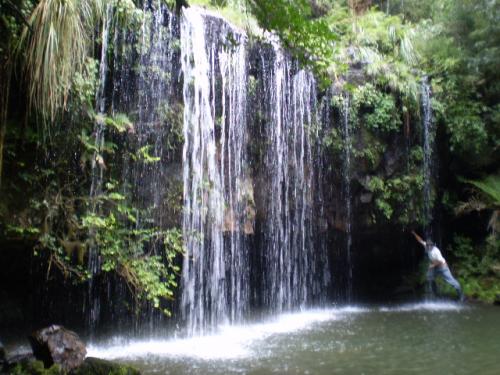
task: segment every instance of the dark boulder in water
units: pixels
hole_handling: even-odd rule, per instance
[[[29,338],[33,353],[36,358],[44,363],[46,369],[54,364],[59,364],[63,370],[68,371],[80,366],[84,361],[86,354],[85,344],[81,340],[77,334],[58,325],[53,325],[34,332]]]

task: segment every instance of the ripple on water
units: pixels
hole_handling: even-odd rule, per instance
[[[384,312],[403,312],[426,311],[434,312],[437,311],[459,311],[463,310],[467,307],[461,303],[453,302],[447,302],[441,301],[439,302],[429,301],[427,302],[422,302],[393,306],[389,306],[379,307],[377,311]]]

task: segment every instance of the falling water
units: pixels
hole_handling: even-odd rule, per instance
[[[343,195],[346,213],[345,231],[346,235],[345,256],[347,268],[347,283],[346,281],[347,291],[346,296],[347,302],[351,302],[352,298],[352,287],[353,271],[351,255],[352,241],[352,208],[351,185],[351,151],[352,147],[350,133],[349,115],[350,105],[350,98],[347,92],[344,97],[342,110],[343,120],[344,155],[343,166]]]
[[[262,115],[265,120],[261,172],[268,177],[259,188],[269,192],[265,201],[266,210],[260,213],[263,227],[256,228],[255,165],[248,152],[250,148],[249,129],[248,71],[250,66],[248,43],[244,33],[212,14],[194,7],[183,10],[180,20],[180,52],[176,55],[177,19],[156,1],[145,6],[141,33],[136,34],[121,29],[109,19],[104,26],[103,51],[107,50],[108,34],[113,26],[113,72],[110,82],[105,81],[108,61],[103,54],[98,112],[116,116],[126,112],[133,125],[124,138],[128,151],[122,155],[122,192],[140,212],[136,219],[138,230],[153,225],[162,229],[168,228],[165,198],[169,181],[174,176],[168,166],[172,159],[165,139],[172,130],[163,110],[183,112],[183,131],[182,174],[183,198],[182,228],[186,252],[182,266],[180,310],[189,334],[203,333],[223,323],[240,323],[249,313],[252,302],[250,296],[259,295],[262,306],[275,312],[301,307],[325,300],[330,278],[326,242],[318,240],[315,207],[322,209],[320,160],[319,139],[320,119],[316,97],[316,83],[312,74],[298,68],[276,42],[258,50],[263,66],[254,77],[263,85],[265,94],[255,100],[266,101]],[[92,309],[90,320],[95,323],[100,313],[100,298],[121,299],[126,295],[126,290],[108,282],[101,294],[95,287],[94,300],[88,300]],[[183,81],[182,100],[175,89],[176,59],[180,59]],[[158,161],[149,163],[131,159],[131,155],[145,148]],[[148,324],[153,331],[158,325],[158,314],[144,313],[140,325]],[[101,190],[97,182],[103,178],[96,158],[95,177],[92,181],[92,194]],[[105,307],[112,317],[123,313],[117,301]],[[250,274],[260,272],[258,285],[251,285]],[[263,239],[262,248],[251,251],[257,237]],[[139,47],[136,54],[129,53],[131,45]],[[158,250],[152,245],[148,252],[157,254]],[[105,103],[105,91],[113,94]],[[184,107],[173,107],[181,99]],[[261,265],[251,263],[262,257]],[[95,127],[103,135],[103,125]]]
[[[322,283],[324,274],[314,272],[320,252],[313,248],[312,238],[313,234],[312,224],[313,218],[312,206],[313,202],[313,168],[311,147],[313,143],[310,132],[316,114],[315,89],[315,81],[312,75],[302,70],[292,76],[292,62],[283,52],[279,46],[273,45],[274,61],[269,73],[270,79],[264,78],[268,85],[266,89],[270,102],[270,123],[267,130],[270,144],[267,153],[266,164],[269,174],[269,185],[268,208],[266,228],[266,247],[263,251],[265,272],[264,289],[264,304],[274,311],[281,311],[305,305],[319,296],[312,296],[316,283]]]
[[[423,145],[424,153],[423,173],[424,179],[424,212],[423,212],[425,227],[425,234],[426,238],[430,238],[432,235],[432,229],[431,225],[432,221],[432,183],[433,161],[433,152],[435,132],[432,121],[432,112],[430,96],[430,86],[426,77],[424,77],[421,86],[422,108]]]
[[[105,140],[104,135],[104,122],[103,117],[105,112],[106,106],[105,90],[107,82],[106,78],[108,71],[108,66],[107,55],[109,34],[112,17],[112,7],[108,4],[103,23],[102,36],[101,57],[99,73],[100,85],[96,97],[96,111],[98,115],[98,120],[96,121],[94,133],[95,141],[95,150],[91,163],[91,181],[90,196],[93,201],[91,209],[94,214],[98,208],[97,205],[97,197],[102,193],[103,169],[103,165],[102,152]],[[100,312],[100,299],[98,287],[95,281],[95,275],[99,272],[100,264],[96,245],[89,246],[87,266],[91,276],[89,280],[87,299],[84,304],[84,312],[87,311],[87,324],[92,332],[98,323]]]
[[[229,308],[232,322],[240,321],[248,307],[249,299],[249,276],[247,247],[245,243],[245,235],[253,233],[253,229],[251,221],[253,214],[252,209],[253,191],[251,183],[247,177],[247,155],[246,151],[247,143],[246,106],[247,98],[246,87],[247,83],[246,64],[246,50],[242,38],[235,45],[226,47],[219,52],[220,70],[222,79],[221,154],[221,169],[225,206],[224,232],[228,233],[230,269],[230,283]]]
[[[137,230],[153,227],[164,229],[168,227],[165,223],[164,197],[172,176],[167,176],[168,163],[173,159],[165,140],[174,125],[166,119],[165,113],[174,111],[172,78],[175,60],[175,18],[161,1],[155,0],[144,5],[144,14],[140,31],[122,26],[113,16],[113,8],[108,6],[102,32],[102,46],[100,68],[100,85],[97,96],[96,110],[98,114],[95,128],[96,148],[100,152],[95,154],[92,163],[91,197],[96,197],[103,193],[104,149],[105,142],[112,142],[124,147],[126,151],[114,156],[107,151],[106,158],[115,158],[110,162],[117,167],[122,164],[122,172],[119,187],[128,204],[138,208],[135,224]],[[129,309],[127,305],[129,293],[125,284],[114,280],[109,276],[96,278],[100,267],[95,245],[89,252],[89,269],[94,276],[89,282],[88,310],[87,315],[90,328],[96,328],[101,315],[109,316],[118,327],[122,322],[125,328],[131,326],[120,318],[128,315]],[[129,123],[123,137],[118,138],[106,129],[105,116],[116,118],[125,114]],[[146,306],[140,320],[135,319],[136,328],[148,326],[152,332],[156,322],[162,315],[155,312],[152,306]],[[161,254],[160,243],[152,241],[146,245],[149,254]],[[154,158],[155,162],[139,159],[141,149]],[[113,45],[113,54],[109,53],[108,46]],[[95,214],[99,208],[97,204],[92,208]]]
[[[184,209],[183,230],[185,238],[186,254],[184,259],[182,279],[182,309],[190,330],[197,332],[202,330],[208,321],[213,325],[225,319],[226,305],[225,293],[226,285],[224,269],[222,228],[223,224],[223,200],[220,176],[216,160],[215,126],[210,98],[210,81],[211,63],[209,53],[206,49],[204,19],[195,9],[184,9],[181,24],[182,69],[184,74],[184,138],[185,142],[183,152]]]
[[[176,180],[174,176],[168,175],[170,164],[175,157],[169,147],[169,133],[174,133],[176,125],[168,114],[178,110],[172,91],[174,69],[175,17],[160,0],[144,3],[144,15],[137,43],[139,56],[130,62],[131,55],[126,48],[120,59],[122,66],[118,69],[121,73],[115,86],[118,90],[122,89],[113,102],[113,113],[126,112],[133,114],[133,130],[129,130],[129,146],[136,160],[130,160],[130,155],[125,153],[123,171],[123,195],[133,199],[133,204],[139,209],[135,222],[136,229],[146,229],[153,226],[162,230],[169,228],[169,220],[164,217],[170,212],[165,210],[165,202],[168,190]],[[150,305],[145,307],[142,319],[136,323],[153,333],[164,316]],[[146,245],[149,253],[158,255],[162,254],[162,244],[158,241],[152,241]],[[116,30],[114,35],[122,35],[122,46],[127,47],[128,33]],[[149,161],[140,157],[142,151],[152,157]],[[139,61],[139,70],[134,72],[134,65]],[[116,291],[123,295],[125,291]]]
[[[182,311],[190,333],[199,332],[227,321],[232,322],[240,320],[248,307],[249,285],[249,268],[244,237],[248,198],[250,193],[246,174],[246,61],[244,37],[228,26],[212,35],[214,25],[207,20],[199,9],[191,8],[184,10],[181,25],[182,70],[184,74],[184,133],[185,141],[183,153],[184,207],[183,228],[187,253],[184,260],[182,279]],[[219,88],[217,64],[221,75],[221,87]],[[221,107],[221,117],[217,116]]]

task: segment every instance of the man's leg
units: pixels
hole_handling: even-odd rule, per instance
[[[439,268],[439,272],[445,281],[446,282],[454,288],[457,292],[458,296],[461,301],[463,301],[464,297],[459,283],[453,276],[448,266],[444,266]]]
[[[426,286],[426,296],[436,297],[437,293],[437,287],[435,281],[435,267],[429,267],[427,271],[426,278],[427,281]]]

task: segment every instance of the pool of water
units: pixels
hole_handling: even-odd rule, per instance
[[[180,339],[133,341],[117,338],[105,344],[89,345],[88,355],[115,360],[134,365],[146,374],[358,374],[500,374],[500,308],[491,306],[473,306],[450,303],[419,303],[394,306],[348,307],[314,310],[282,315],[257,324],[223,327],[215,335]]]

